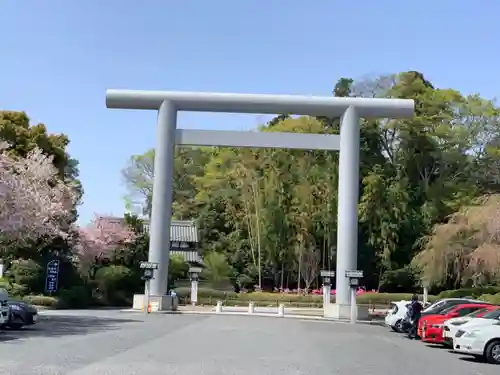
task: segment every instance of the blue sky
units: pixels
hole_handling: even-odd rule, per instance
[[[0,5],[0,109],[25,110],[34,122],[44,122],[50,131],[67,133],[71,139],[70,154],[80,161],[81,178],[85,187],[84,205],[80,208],[81,222],[89,220],[94,212],[121,215],[125,209],[122,198],[125,192],[120,173],[130,155],[141,153],[154,146],[155,112],[108,110],[105,106],[105,89],[112,88],[329,95],[336,80],[343,76],[358,78],[408,70],[422,71],[436,86],[456,88],[466,93],[478,92],[489,99],[498,96],[500,88],[500,60],[498,16],[500,12],[500,0],[459,1],[445,0],[410,2],[398,0],[309,0],[231,0],[146,0],[141,2],[129,0],[1,0]],[[264,115],[180,114],[180,127],[208,129],[251,129],[265,120]]]

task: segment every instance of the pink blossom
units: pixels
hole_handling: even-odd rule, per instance
[[[74,206],[76,199],[75,188],[68,183],[59,179],[57,170],[53,164],[53,157],[46,156],[41,150],[37,148],[30,152],[26,158],[14,157],[7,154],[8,144],[0,141],[0,240],[10,243],[16,243],[21,244],[29,240],[35,240],[43,236],[49,237],[64,236],[68,233],[65,229],[71,217],[71,210]]]
[[[131,242],[135,239],[135,233],[126,227],[122,221],[112,220],[110,218],[100,215],[95,215],[95,219],[85,227],[78,230],[79,236],[76,248],[80,256],[80,260],[87,264],[91,264],[101,259],[109,259],[119,247]]]

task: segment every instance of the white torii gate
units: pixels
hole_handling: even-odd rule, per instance
[[[154,168],[154,177],[150,231],[149,261],[158,263],[159,267],[150,286],[150,299],[162,309],[169,309],[170,299],[165,297],[167,290],[172,202],[175,145],[302,149],[307,150],[339,150],[338,217],[337,240],[336,303],[326,310],[329,316],[337,318],[349,318],[351,301],[349,279],[345,276],[346,270],[355,270],[357,266],[360,124],[360,118],[408,118],[414,115],[414,100],[404,99],[356,98],[220,93],[153,91],[119,90],[106,90],[106,104],[108,108],[150,110],[158,111]],[[287,114],[334,117],[342,117],[340,135],[311,134],[177,129],[177,111],[271,114]]]

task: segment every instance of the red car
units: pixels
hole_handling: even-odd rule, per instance
[[[444,310],[439,314],[427,315],[422,317],[419,322],[419,331],[421,331],[421,339],[423,342],[437,344],[444,344],[445,342],[443,335],[443,323],[447,320],[458,317],[461,317],[472,313],[478,310],[488,308],[495,309],[499,307],[488,304],[468,304],[462,304],[456,305]],[[486,309],[484,313],[488,312]]]

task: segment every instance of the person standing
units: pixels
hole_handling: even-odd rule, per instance
[[[412,297],[412,300],[410,306],[410,316],[412,321],[412,325],[409,332],[408,337],[408,338],[413,339],[417,338],[417,334],[419,319],[420,319],[423,308],[422,304],[418,301],[418,297],[415,293]]]

